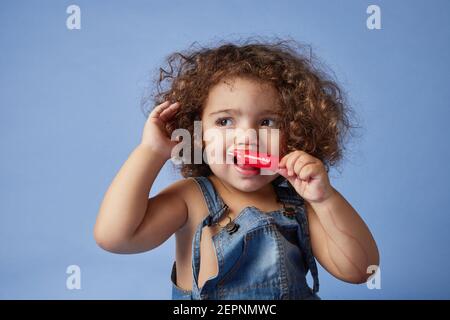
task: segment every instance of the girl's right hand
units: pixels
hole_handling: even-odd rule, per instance
[[[142,146],[150,147],[155,152],[163,156],[165,160],[170,159],[172,148],[180,142],[171,140],[167,131],[166,126],[167,122],[173,118],[179,108],[180,104],[177,102],[172,104],[168,101],[166,101],[155,107],[149,115],[144,127],[141,143]]]

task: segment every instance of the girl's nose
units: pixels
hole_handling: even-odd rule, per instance
[[[258,140],[245,137],[244,138],[239,140],[239,139],[235,141],[234,146],[239,149],[244,149],[257,150],[258,146]]]
[[[258,130],[252,127],[240,127],[235,130],[234,144],[237,146],[257,146],[258,144]]]

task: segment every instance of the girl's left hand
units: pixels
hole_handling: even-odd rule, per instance
[[[296,150],[286,155],[280,160],[279,165],[278,173],[285,177],[291,184],[300,196],[309,202],[321,202],[329,198],[336,190],[331,186],[327,172],[323,163],[318,159],[303,151]]]

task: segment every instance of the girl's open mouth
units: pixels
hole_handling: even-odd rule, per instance
[[[248,176],[260,175],[260,168],[255,167],[251,165],[246,164],[242,164],[238,163],[237,158],[236,156],[233,156],[233,160],[235,169],[241,174]]]
[[[278,165],[278,157],[270,155],[266,153],[258,152],[250,150],[236,149],[228,153],[233,159],[235,169],[240,173],[248,176],[257,175],[261,173],[261,168],[263,168],[275,171]]]

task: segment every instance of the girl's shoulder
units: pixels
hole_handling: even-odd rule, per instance
[[[188,177],[174,182],[174,184],[178,190],[180,197],[182,197],[186,205],[187,211],[187,219],[185,225],[179,230],[182,232],[186,230],[192,231],[202,220],[208,213],[208,209],[201,187],[197,178],[192,177]]]

